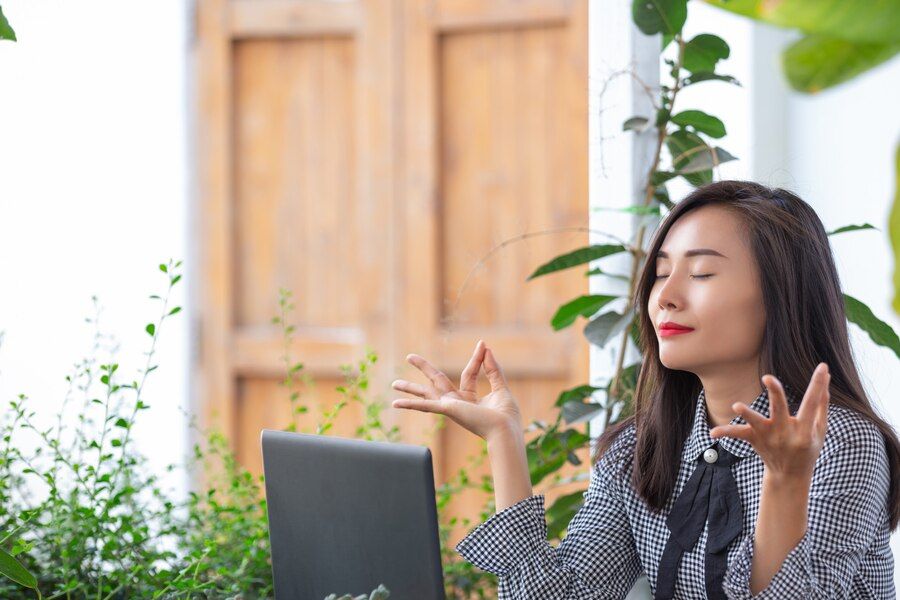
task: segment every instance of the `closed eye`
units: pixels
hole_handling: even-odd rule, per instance
[[[713,274],[703,274],[699,275],[691,275],[692,278],[699,279],[703,279],[708,278],[713,276]],[[656,275],[655,278],[658,279],[668,277],[668,275]]]

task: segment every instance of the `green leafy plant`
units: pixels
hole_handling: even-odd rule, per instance
[[[16,36],[15,32],[12,27],[3,13],[2,6],[0,6],[0,40],[5,40],[16,41]]]
[[[194,446],[192,459],[182,467],[205,473],[206,490],[192,491],[186,499],[175,499],[146,468],[146,460],[134,446],[131,434],[141,413],[150,408],[142,395],[147,379],[159,367],[155,360],[156,346],[165,321],[182,311],[178,306],[170,308],[171,291],[182,280],[179,261],[159,265],[168,280],[167,294],[149,297],[162,305],[159,318],[143,328],[150,339],[144,366],[130,382],[119,363],[99,360],[98,355],[114,345],[111,337],[101,333],[99,304],[95,301],[95,335],[92,353],[66,378],[70,388],[52,427],[43,426],[24,393],[11,403],[0,428],[0,531],[7,532],[0,542],[0,598],[23,598],[172,599],[179,598],[248,600],[272,598],[273,589],[263,477],[255,477],[239,463],[221,432],[200,430],[192,416],[189,422],[204,442]],[[382,426],[378,404],[367,399],[368,373],[378,357],[371,350],[357,366],[341,365],[345,383],[337,389],[346,396],[340,407],[356,402],[364,406],[365,421],[356,431],[358,438],[396,440],[399,430]],[[293,380],[301,377],[302,365],[289,368],[287,385],[291,395],[292,416],[304,413]],[[288,347],[293,330],[283,319],[292,308],[289,291],[281,291],[281,320]],[[316,431],[324,435],[341,411],[339,407],[322,416]],[[369,600],[387,599],[389,591],[381,585],[368,596]],[[32,491],[42,485],[45,493],[37,497]],[[294,418],[286,429],[297,429]],[[168,472],[180,468],[169,464]]]
[[[324,600],[386,600],[389,596],[389,591],[383,585],[379,585],[379,587],[374,590],[368,595],[365,594],[354,597],[348,594],[339,597],[334,594],[328,596]]]

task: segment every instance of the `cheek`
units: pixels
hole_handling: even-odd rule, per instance
[[[707,331],[713,331],[715,336],[725,345],[755,348],[762,338],[765,322],[765,315],[762,300],[755,291],[742,295],[728,297],[724,294],[708,297],[707,309],[704,313],[704,321]]]

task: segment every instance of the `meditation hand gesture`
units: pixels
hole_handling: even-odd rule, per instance
[[[510,391],[501,369],[491,352],[480,339],[472,356],[462,373],[458,390],[447,376],[420,356],[413,354],[407,356],[408,362],[423,372],[430,380],[431,386],[398,379],[391,384],[394,389],[412,394],[419,398],[406,398],[393,400],[392,406],[445,415],[469,431],[486,440],[494,435],[508,432],[511,427],[521,429],[521,414],[516,401]],[[480,399],[476,394],[476,380],[483,364],[492,391]]]
[[[826,363],[820,363],[815,370],[796,416],[791,416],[783,387],[777,378],[767,373],[762,379],[769,391],[770,418],[767,418],[743,403],[735,403],[732,407],[739,416],[743,417],[747,424],[717,426],[710,431],[711,437],[730,437],[745,440],[751,444],[762,460],[769,475],[781,480],[811,480],[815,464],[824,443],[827,426],[827,410],[830,396],[829,392],[830,374]]]

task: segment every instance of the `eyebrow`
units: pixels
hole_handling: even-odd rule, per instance
[[[706,255],[712,256],[716,256],[724,258],[729,258],[715,250],[707,248],[700,248],[698,249],[692,249],[685,252],[684,256],[688,258],[690,257]],[[669,258],[669,255],[660,249],[657,253],[657,258]]]

